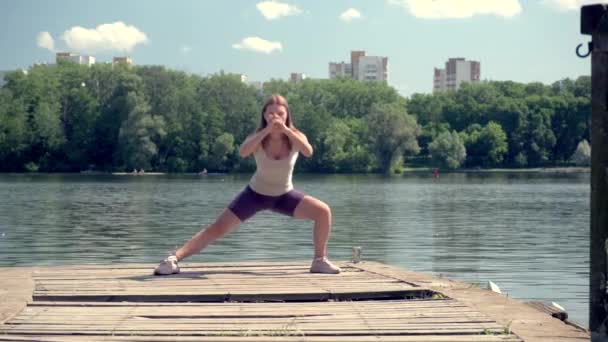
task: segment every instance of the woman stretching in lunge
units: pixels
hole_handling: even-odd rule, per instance
[[[256,132],[248,137],[240,147],[240,154],[243,158],[253,154],[255,158],[257,169],[248,186],[239,194],[213,223],[198,233],[173,254],[161,262],[154,270],[155,275],[165,275],[179,273],[178,262],[198,252],[215,240],[222,237],[261,210],[270,210],[300,219],[309,219],[314,221],[314,257],[310,269],[311,273],[340,273],[340,269],[327,259],[327,247],[331,226],[331,211],[326,203],[295,190],[292,183],[292,174],[299,152],[309,158],[312,154],[313,150],[305,135],[294,127],[291,118],[286,100],[281,95],[273,95],[266,102],[262,109],[260,125]]]

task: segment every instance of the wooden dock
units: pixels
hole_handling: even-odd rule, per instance
[[[478,342],[553,341],[582,341],[590,339],[588,334],[549,315],[515,300],[468,284],[399,269],[375,262],[339,263],[344,271],[339,275],[309,274],[307,262],[251,262],[247,263],[183,263],[181,274],[161,277],[151,276],[152,264],[117,264],[105,266],[91,265],[55,267],[0,268],[0,341],[324,341],[474,341]]]

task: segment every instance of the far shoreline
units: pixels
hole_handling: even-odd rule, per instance
[[[489,169],[475,168],[443,169],[432,167],[406,167],[393,174],[394,176],[409,174],[432,174],[435,169],[444,174],[455,173],[557,173],[561,174],[582,173],[591,173],[591,167],[548,167],[526,168],[487,168]],[[78,172],[0,172],[5,175],[13,174],[26,175],[58,175],[62,174],[71,175],[100,175],[123,176],[152,176],[175,175],[197,176],[200,177],[225,175],[251,174],[254,172],[209,172],[205,174],[194,172],[147,172],[143,173],[121,172],[89,171],[82,171]],[[382,173],[355,173],[322,173],[308,172],[303,174],[336,175],[382,175]]]
[[[442,173],[591,173],[591,167],[539,167],[537,168],[490,168],[486,169],[478,168],[446,169],[437,169]],[[426,167],[422,168],[406,168],[402,170],[401,174],[412,173],[432,173],[435,168],[431,167]]]

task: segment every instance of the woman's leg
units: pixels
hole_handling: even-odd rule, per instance
[[[224,236],[236,228],[241,222],[241,221],[230,209],[226,208],[213,224],[208,226],[195,235],[180,248],[176,251],[175,255],[178,260],[182,260],[198,252],[207,246],[212,242]]]
[[[313,197],[306,195],[302,199],[295,209],[294,213],[294,217],[298,219],[309,219],[314,221],[314,228],[313,237],[315,252],[315,258],[319,258],[326,257],[327,253],[327,244],[330,236],[332,215],[331,210],[327,204]]]

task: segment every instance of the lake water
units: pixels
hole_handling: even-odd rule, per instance
[[[511,296],[519,299],[555,301],[566,308],[571,319],[588,326],[589,223],[589,174],[495,173],[442,174],[439,180],[427,175],[406,175],[387,178],[374,175],[295,175],[295,187],[329,203],[335,215],[329,254],[334,259],[350,259],[352,246],[362,246],[364,260],[373,260],[408,269],[438,274],[484,286],[489,279]],[[248,181],[249,175],[172,176],[52,175],[6,175],[0,175],[0,266],[14,266],[101,263],[158,262],[170,250],[186,241],[204,225],[210,223]],[[197,261],[302,260],[312,257],[312,223],[286,218],[273,213],[262,213],[242,225],[239,230],[188,260]]]

